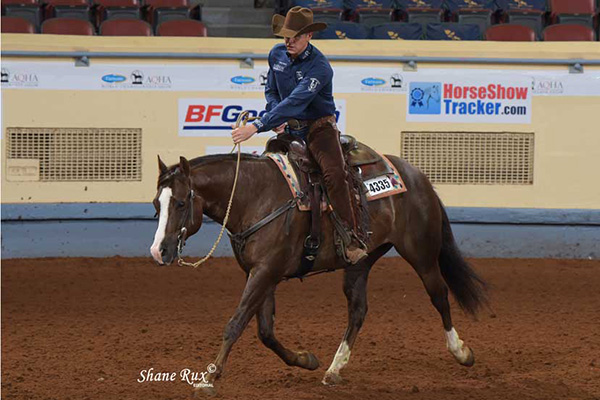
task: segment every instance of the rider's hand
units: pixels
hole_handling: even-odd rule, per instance
[[[273,129],[273,132],[277,133],[275,134],[279,134],[283,133],[286,125],[286,123],[284,123],[279,126]]]
[[[234,143],[237,144],[243,142],[247,140],[251,137],[257,132],[257,127],[253,124],[248,124],[248,125],[233,129],[231,133]]]

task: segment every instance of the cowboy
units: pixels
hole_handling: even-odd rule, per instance
[[[313,23],[313,12],[309,9],[297,6],[290,9],[286,16],[274,15],[272,22],[273,34],[284,38],[284,44],[278,44],[271,51],[268,58],[270,68],[267,77],[265,92],[267,103],[266,112],[261,119],[232,131],[232,138],[236,144],[245,141],[258,132],[265,132],[271,130],[279,134],[285,131],[305,140],[312,155],[321,168],[323,178],[333,210],[342,222],[351,240],[346,246],[346,257],[353,265],[367,256],[365,247],[355,234],[356,224],[346,178],[347,172],[336,123],[332,81],[333,71],[327,59],[317,48],[309,43],[314,32],[323,30],[328,26],[324,23]]]

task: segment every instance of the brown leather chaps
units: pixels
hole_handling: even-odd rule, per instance
[[[309,131],[307,138],[308,148],[311,154],[321,169],[324,183],[332,206],[335,212],[348,230],[356,231],[356,223],[348,185],[348,174],[346,165],[340,143],[340,133],[337,128],[336,122],[334,116],[327,116],[316,120],[310,124]]]

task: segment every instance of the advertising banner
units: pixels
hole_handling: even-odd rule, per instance
[[[486,78],[468,78],[458,79],[450,77],[439,81],[410,82],[407,103],[407,121],[416,122],[501,123],[531,123],[531,98],[532,90],[528,81],[522,79],[500,80],[494,77]]]
[[[2,61],[2,89],[86,90],[165,91],[257,92],[263,92],[267,80],[268,65],[262,61],[256,63],[254,69],[242,68],[232,63],[202,64],[157,64],[140,62],[135,64],[107,64],[95,62],[88,67],[76,67],[73,62],[57,61]],[[460,86],[481,82],[524,85],[531,88],[531,96],[600,96],[600,71],[588,70],[579,74],[570,74],[565,67],[564,71],[553,71],[529,69],[517,69],[429,68],[422,66],[416,71],[403,71],[401,67],[353,66],[334,66],[334,93],[369,93],[406,95],[412,82],[447,82]]]
[[[233,125],[242,111],[249,111],[250,116],[255,117],[261,117],[265,112],[266,101],[261,99],[233,98],[180,98],[178,106],[178,123],[180,136],[209,137],[226,137],[230,136]],[[339,129],[343,132],[346,127],[346,119],[345,100],[336,100],[336,117]],[[274,132],[268,132],[267,135],[274,135]]]

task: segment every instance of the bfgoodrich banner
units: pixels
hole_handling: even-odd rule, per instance
[[[180,136],[217,137],[226,137],[231,135],[231,125],[235,123],[239,115],[243,111],[249,111],[250,116],[257,117],[262,116],[265,112],[266,101],[261,99],[233,98],[185,98],[179,99],[178,108],[178,123]],[[345,108],[345,100],[335,100],[336,106],[336,117],[339,129],[344,132],[346,127]]]
[[[532,111],[531,102],[532,90],[530,81],[522,79],[500,80],[493,78],[455,79],[451,78],[435,81],[410,82],[407,103],[407,121],[424,122],[492,123],[519,123],[526,124],[531,123],[531,115]]]

